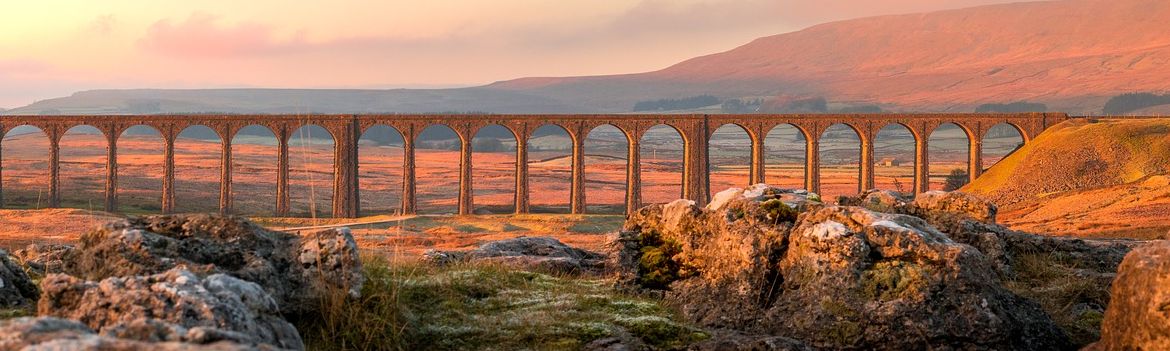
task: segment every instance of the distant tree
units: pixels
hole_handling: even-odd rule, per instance
[[[473,141],[473,149],[477,152],[498,152],[503,150],[504,146],[500,139],[494,138],[474,138]]]
[[[947,177],[945,182],[944,189],[946,191],[954,191],[966,185],[969,181],[969,176],[967,171],[962,169],[953,169]]]
[[[978,106],[975,110],[976,113],[1016,113],[1039,112],[1045,112],[1049,109],[1045,104],[1039,103],[1032,103],[1024,101],[1020,101],[1006,104],[991,103]]]
[[[640,101],[636,103],[633,109],[634,112],[653,111],[667,111],[693,109],[720,104],[720,99],[711,95],[700,95],[681,99],[664,99],[645,101]]]
[[[1162,105],[1170,104],[1170,94],[1164,95],[1159,95],[1151,93],[1129,93],[1116,96],[1107,101],[1102,112],[1107,115],[1121,115],[1145,108]]]

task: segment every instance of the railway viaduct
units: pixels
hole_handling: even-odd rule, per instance
[[[233,115],[87,116],[0,116],[0,136],[15,127],[27,125],[39,128],[48,136],[49,207],[60,206],[59,171],[60,141],[65,132],[75,126],[87,125],[99,129],[107,140],[107,157],[104,206],[109,212],[117,208],[117,167],[118,137],[128,128],[141,125],[152,127],[161,133],[165,146],[163,152],[162,212],[172,212],[175,204],[174,177],[174,144],[180,132],[190,126],[201,125],[214,130],[222,140],[219,199],[220,212],[232,213],[232,138],[244,127],[256,125],[271,129],[279,144],[277,160],[276,215],[287,215],[289,211],[289,135],[302,126],[315,125],[325,128],[334,139],[334,171],[332,212],[335,217],[356,217],[359,213],[359,195],[358,140],[364,131],[378,124],[395,128],[404,138],[402,209],[404,213],[414,213],[416,209],[415,145],[419,134],[429,125],[446,125],[458,135],[460,143],[458,214],[470,214],[472,210],[472,138],[478,130],[490,125],[498,125],[510,130],[516,140],[515,205],[517,213],[527,213],[529,209],[528,162],[528,141],[535,130],[543,125],[556,125],[567,131],[572,142],[570,207],[572,213],[585,213],[584,139],[594,127],[612,125],[625,133],[628,148],[626,200],[627,213],[641,207],[640,141],[647,130],[660,124],[672,127],[681,135],[684,143],[683,197],[702,204],[709,200],[709,171],[708,144],[714,131],[724,125],[737,125],[746,131],[751,141],[750,183],[762,183],[765,178],[764,136],[776,126],[791,125],[802,133],[806,144],[804,186],[814,193],[820,189],[819,141],[829,127],[838,124],[851,128],[860,138],[859,190],[874,188],[874,140],[878,131],[887,125],[898,124],[909,130],[915,139],[914,188],[917,193],[928,190],[929,136],[939,126],[950,123],[962,128],[969,142],[968,173],[973,180],[982,172],[982,140],[990,128],[1001,123],[1015,127],[1026,143],[1046,129],[1071,117],[1060,113],[1026,113],[1022,114],[860,114],[838,115]]]

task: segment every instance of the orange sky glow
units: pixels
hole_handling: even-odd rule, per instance
[[[0,107],[16,107],[41,99],[66,95],[79,90],[109,88],[222,88],[227,87],[340,88],[441,87],[476,85],[525,76],[567,76],[638,72],[659,69],[687,58],[727,50],[762,36],[777,34],[828,21],[873,15],[928,11],[1011,1],[1007,0],[837,0],[814,1],[782,0],[594,0],[586,1],[494,0],[369,1],[357,0],[315,1],[258,0],[243,1],[127,0],[4,1],[5,20],[0,21]]]

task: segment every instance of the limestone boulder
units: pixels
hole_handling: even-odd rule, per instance
[[[31,244],[26,247],[13,252],[14,256],[27,268],[30,273],[42,276],[49,273],[63,273],[74,264],[74,255],[76,251],[74,245],[62,244]]]
[[[0,350],[59,350],[63,351],[92,350],[148,351],[152,350],[169,351],[243,351],[262,350],[257,347],[224,341],[201,344],[173,341],[146,341],[127,339],[106,335],[99,335],[90,328],[80,322],[52,317],[23,317],[0,321]]]
[[[905,214],[876,212],[859,207],[821,205],[817,203],[792,206],[773,195],[754,197],[741,194],[716,196],[717,205],[701,208],[686,200],[646,207],[631,215],[615,242],[621,286],[644,292],[656,292],[681,309],[685,317],[702,326],[741,333],[790,338],[814,348],[839,349],[986,349],[1019,350],[1071,348],[1067,338],[1040,306],[1003,288],[992,261],[975,248],[952,239],[923,219]]]
[[[1111,300],[1102,322],[1101,340],[1089,348],[1093,350],[1170,350],[1170,314],[1166,311],[1170,303],[1170,241],[1156,241],[1137,248],[1128,254],[1120,266],[1111,290]]]
[[[174,268],[156,275],[105,278],[100,281],[89,281],[62,274],[51,274],[42,281],[42,295],[37,307],[38,315],[77,321],[104,336],[147,342],[178,342],[206,344],[222,341],[255,346],[299,350],[305,347],[296,329],[282,317],[276,301],[260,285],[223,274],[214,274],[204,278],[182,268]]]
[[[32,281],[21,265],[6,251],[0,249],[0,306],[7,307],[13,307],[25,305],[35,300],[38,296],[38,290],[36,285]]]
[[[353,237],[346,228],[324,230],[302,236],[266,229],[240,217],[211,215],[166,215],[134,218],[113,222],[83,235],[78,246],[69,253],[61,255],[65,262],[62,272],[87,279],[98,280],[106,278],[158,274],[179,266],[202,275],[221,273],[259,284],[279,303],[285,313],[301,313],[326,291],[346,291],[355,296],[359,294],[364,281],[361,262]]]
[[[573,273],[600,272],[605,268],[606,257],[598,253],[569,246],[552,237],[519,237],[517,238],[487,242],[470,251],[446,251],[428,250],[424,255],[424,259],[435,264],[446,264],[458,262],[489,262],[527,269],[536,269],[555,272]]]

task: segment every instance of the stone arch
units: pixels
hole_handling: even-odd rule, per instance
[[[804,187],[806,175],[807,142],[810,134],[798,125],[785,123],[771,127],[764,136],[764,148],[766,175],[765,182],[774,186],[799,189]]]
[[[162,184],[165,173],[164,160],[165,138],[160,130],[150,125],[139,124],[121,130],[117,138],[117,199],[118,211],[124,213],[159,213],[162,209]]]
[[[818,140],[818,155],[820,162],[820,193],[826,199],[831,199],[841,195],[855,195],[860,186],[861,155],[863,145],[862,132],[854,125],[847,123],[836,123],[831,125],[822,132]]]
[[[49,154],[50,142],[48,134],[40,127],[32,125],[22,125],[6,130],[0,143],[3,170],[0,174],[2,185],[2,208],[31,209],[48,207],[49,201],[49,165],[47,155]]]
[[[299,126],[291,131],[288,136],[289,160],[289,198],[290,214],[294,216],[315,217],[329,216],[332,212],[333,183],[335,168],[334,149],[338,142],[325,126],[309,123]]]
[[[532,130],[527,143],[528,150],[529,190],[531,213],[570,213],[572,179],[572,149],[576,140],[573,133],[563,125],[556,123],[546,123]]]
[[[951,122],[946,122],[932,129],[928,137],[928,159],[929,190],[941,190],[948,189],[947,183],[949,178],[954,178],[951,182],[955,185],[965,184],[969,180],[968,169],[970,140],[972,136],[971,131],[963,125]]]
[[[582,140],[585,157],[585,185],[588,204],[587,213],[608,213],[619,214],[624,213],[625,207],[628,171],[630,136],[626,131],[612,124],[604,124],[589,129]]]
[[[1026,143],[1027,139],[1023,130],[1013,124],[1005,122],[1001,122],[989,128],[981,137],[981,143],[982,153],[980,158],[982,163],[979,167],[985,171],[1020,148]]]
[[[417,212],[429,214],[453,214],[458,212],[459,177],[460,171],[460,150],[464,136],[455,129],[445,124],[431,124],[419,130],[414,142],[416,149],[416,164]]]
[[[874,162],[875,188],[895,191],[914,194],[914,188],[916,152],[916,144],[919,137],[910,126],[902,123],[895,122],[883,125],[874,135],[871,142],[874,152]]]
[[[104,131],[96,126],[87,124],[78,124],[70,127],[61,134],[59,144],[59,186],[60,206],[65,207],[98,210],[104,209],[107,160],[108,155],[109,141]]]
[[[193,124],[184,127],[176,136],[174,143],[174,180],[175,212],[215,212],[219,210],[219,192],[221,181],[221,153],[223,145],[220,133],[207,125]]]
[[[747,128],[735,123],[727,123],[720,126],[711,132],[708,142],[709,182],[710,182],[709,195],[734,187],[743,188],[749,185],[751,161],[755,137]]]
[[[360,209],[363,215],[386,213],[396,213],[401,212],[404,150],[405,137],[397,128],[386,124],[375,124],[363,129],[358,139],[358,173]]]
[[[230,145],[232,149],[232,194],[233,212],[246,215],[270,215],[276,212],[276,180],[278,176],[279,137],[272,129],[264,125],[250,124],[233,131]]]
[[[683,176],[687,145],[685,135],[679,128],[669,124],[658,124],[648,128],[640,135],[639,144],[641,184],[642,182],[641,197],[644,204],[665,203],[682,197],[683,189]]]
[[[515,212],[516,176],[516,155],[517,139],[516,134],[512,129],[500,124],[491,124],[477,129],[472,136],[472,171],[475,182],[472,188],[476,213],[488,213],[499,214]]]

